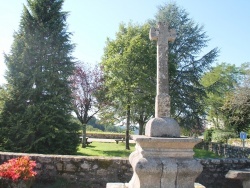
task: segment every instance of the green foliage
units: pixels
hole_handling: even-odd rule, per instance
[[[116,39],[112,40],[108,39],[107,44],[104,50],[104,55],[101,63],[103,67],[105,79],[105,85],[107,89],[106,94],[111,99],[113,108],[106,110],[111,110],[120,116],[124,116],[128,105],[131,107],[133,121],[138,121],[140,115],[147,120],[153,113],[152,105],[154,104],[155,88],[155,72],[156,70],[155,65],[156,61],[155,52],[155,44],[151,43],[148,38],[148,34],[150,27],[148,24],[140,25],[129,23],[128,25],[122,24],[120,25],[119,30],[116,34]]]
[[[102,130],[92,127],[94,126],[88,125],[86,127],[86,131],[89,132],[104,132]]]
[[[125,109],[129,103],[133,115],[134,113],[133,121],[140,124],[144,124],[154,113],[155,84],[156,76],[156,44],[148,39],[149,26],[147,24],[141,25],[134,25],[130,24],[126,27],[122,24],[116,36],[116,40],[108,40],[102,61],[107,89],[106,94],[111,98],[113,108],[106,109],[108,112],[113,111],[121,120],[125,115]],[[175,4],[166,4],[163,6],[159,7],[155,20],[150,21],[150,25],[155,27],[158,21],[165,21],[169,23],[169,27],[177,30],[177,37],[174,43],[169,43],[169,55],[168,55],[171,104],[171,115],[178,120],[182,126],[189,128],[203,126],[202,117],[205,115],[204,110],[205,107],[204,102],[206,95],[204,86],[200,85],[200,80],[204,72],[209,69],[211,65],[216,59],[218,52],[216,48],[210,51],[200,58],[198,57],[203,48],[207,46],[208,38],[202,27],[195,23],[188,17],[188,13],[184,10],[180,8]]]
[[[46,0],[42,1],[34,0],[28,0],[28,7],[24,6],[19,29],[14,35],[14,41],[11,48],[11,53],[5,56],[5,61],[8,68],[7,77],[7,86],[9,98],[5,102],[1,115],[0,122],[0,136],[2,139],[0,143],[5,150],[17,152],[51,153],[60,154],[75,154],[78,143],[77,131],[79,128],[77,124],[71,122],[71,113],[72,109],[71,102],[71,90],[69,87],[69,77],[73,74],[74,66],[71,55],[74,46],[70,42],[70,34],[66,30],[66,21],[67,13],[62,11],[63,0]]]
[[[99,120],[98,120],[94,117],[92,117],[88,122],[87,124],[92,126],[94,129],[99,129],[97,130],[104,131],[105,129],[105,125],[99,124]]]
[[[230,129],[234,131],[238,134],[242,131],[247,132],[250,128],[250,63],[247,63],[242,65],[242,70],[243,70],[245,74],[241,82],[236,88],[234,92],[229,95],[226,99],[224,104],[222,108],[221,108],[224,114],[225,118],[225,126]]]
[[[220,128],[221,127],[225,124],[224,121],[225,118],[224,113],[221,108],[224,104],[225,100],[235,89],[240,82],[241,78],[244,73],[242,69],[233,65],[222,63],[214,67],[202,77],[201,81],[202,85],[206,88],[207,97],[205,101],[206,105],[207,118],[216,128]]]
[[[2,85],[1,87],[0,85],[0,113],[1,113],[4,107],[5,102],[8,98],[9,96],[7,92],[9,91],[7,90],[6,86]]]
[[[217,129],[215,129],[212,133],[212,142],[225,143],[227,143],[227,140],[230,138],[235,138],[237,135],[236,136],[235,132],[231,132],[223,130]]]
[[[126,119],[126,148],[129,149],[128,141],[129,137],[129,130],[132,119],[136,123],[138,119],[146,121],[153,113],[152,105],[154,101],[155,92],[155,73],[151,75],[152,71],[155,72],[155,54],[150,52],[155,51],[155,45],[148,40],[148,34],[150,27],[148,24],[140,25],[134,25],[130,22],[128,25],[122,24],[120,25],[119,30],[116,34],[116,39],[112,40],[108,39],[107,42],[101,64],[104,72],[105,88],[106,98],[111,108],[105,108],[104,114],[108,114],[114,117],[117,116],[119,121]]]
[[[212,140],[212,135],[214,131],[214,129],[208,129],[204,131],[204,141],[209,142],[213,141]]]
[[[106,125],[105,128],[105,132],[112,132],[123,133],[125,130],[118,126],[108,125]]]

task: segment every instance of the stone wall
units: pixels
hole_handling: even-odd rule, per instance
[[[207,187],[205,188],[243,188],[242,184],[243,183],[238,180],[234,180],[225,178],[225,176],[229,170],[235,169],[239,169],[250,168],[250,160],[248,159],[231,159],[227,158],[229,159],[199,159],[201,163],[203,166],[203,170],[196,180],[196,182],[198,182],[205,186]]]
[[[52,155],[10,153],[4,152],[0,152],[0,164],[1,164],[9,159],[21,156],[30,156],[31,159],[37,161],[37,166],[36,171],[38,172],[37,176],[37,180],[46,182],[55,180],[56,178],[61,177],[68,179],[71,181],[77,181],[82,182],[89,188],[105,188],[107,182],[129,182],[132,176],[133,172],[130,164],[127,158],[120,158],[116,157],[112,158],[90,157],[80,156]],[[240,180],[234,180],[226,179],[225,175],[229,170],[233,169],[237,169],[250,168],[250,159],[196,159],[199,160],[203,166],[203,170],[199,177],[195,181],[204,185],[208,188],[241,188],[242,186]]]
[[[129,162],[127,158],[118,158],[120,157],[112,158],[91,157],[81,156],[52,155],[32,154],[20,154],[14,153],[0,152],[0,164],[1,164],[9,159],[14,158],[21,156],[30,156],[31,159],[36,161],[37,165],[36,169],[37,175],[35,180],[45,182],[53,181],[59,177],[65,178],[73,182],[83,182],[89,188],[100,188],[105,187],[107,182],[126,182],[130,180],[133,172]]]
[[[216,154],[222,156],[226,158],[249,158],[250,156],[250,148],[246,147],[245,148],[241,147],[233,146],[225,144],[216,143],[212,142],[201,142],[194,147],[206,150],[211,151]]]
[[[227,142],[229,145],[242,147],[243,145],[242,140],[239,138],[235,139],[237,138],[230,138],[230,140],[229,138]],[[245,147],[249,147],[250,149],[250,139],[245,139]]]

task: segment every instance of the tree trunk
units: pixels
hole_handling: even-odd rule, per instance
[[[86,124],[82,124],[82,148],[86,148]]]
[[[130,150],[129,143],[129,135],[130,121],[130,105],[128,102],[127,109],[127,115],[126,130],[126,138],[125,136],[126,140],[126,149],[129,150]]]
[[[144,127],[143,115],[140,115],[140,117],[137,122],[138,122],[139,126],[139,135],[142,135],[143,133],[143,125]]]
[[[139,123],[139,135],[142,135],[143,133],[143,129],[144,123],[140,122]]]

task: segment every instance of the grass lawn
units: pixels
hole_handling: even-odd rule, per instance
[[[125,143],[117,143],[119,144],[113,143],[98,142],[94,142],[85,148],[82,148],[81,145],[79,145],[77,155],[90,156],[94,156],[113,157],[128,157],[135,149],[135,144],[130,144],[130,150],[126,150],[125,147]],[[195,154],[194,157],[195,158],[222,158],[209,151],[198,149],[194,149]]]
[[[222,158],[222,157],[217,155],[210,151],[199,149],[194,149],[195,155],[194,153],[194,158]]]
[[[114,157],[128,157],[132,151],[133,152],[135,149],[135,144],[130,144],[130,150],[126,150],[125,147],[125,143],[121,143],[115,144],[117,143],[96,142],[92,142],[90,145],[85,148],[82,148],[80,144],[79,148],[78,146],[78,150],[77,155],[90,156],[95,156]]]

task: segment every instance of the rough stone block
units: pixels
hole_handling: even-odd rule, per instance
[[[148,121],[148,122],[146,125],[145,131],[145,135],[151,137],[180,137],[180,128],[177,122],[177,121],[172,118],[164,117],[166,118],[154,118]]]

